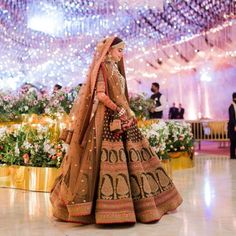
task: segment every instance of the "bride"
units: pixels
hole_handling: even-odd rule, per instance
[[[73,122],[73,133],[68,151],[63,161],[61,174],[56,180],[50,195],[54,216],[64,221],[86,224],[93,223],[99,224],[128,223],[141,222],[145,223],[157,221],[166,213],[175,209],[182,203],[182,199],[171,180],[162,167],[159,159],[147,141],[142,135],[136,124],[135,116],[129,106],[128,93],[123,60],[123,52],[125,44],[119,37],[109,37],[98,44],[88,75],[87,80],[79,95],[79,99],[75,102],[70,115],[75,118]]]

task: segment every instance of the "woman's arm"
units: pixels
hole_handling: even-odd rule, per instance
[[[101,69],[100,68],[99,72],[97,84],[96,89],[97,97],[100,102],[101,102],[107,107],[114,111],[115,111],[119,110],[117,105],[106,95],[105,86],[105,84],[103,76]]]

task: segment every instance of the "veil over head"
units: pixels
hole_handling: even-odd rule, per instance
[[[111,36],[99,42],[96,47],[92,62],[89,68],[86,80],[84,84],[80,90],[78,97],[74,103],[72,108],[70,112],[70,119],[72,123],[72,127],[78,129],[78,121],[83,124],[82,120],[86,119],[85,114],[89,116],[88,112],[89,104],[93,99],[96,81],[97,79],[99,69],[102,62],[104,61],[110,47],[115,37]],[[90,118],[89,117],[87,117],[88,120]]]
[[[74,103],[70,113],[70,118],[72,125],[73,128],[76,128],[79,132],[81,128],[81,124],[84,124],[83,120],[84,121],[90,119],[91,111],[91,107],[94,99],[94,95],[99,69],[101,65],[104,61],[113,42],[116,37],[115,36],[111,36],[104,39],[97,44],[93,59],[88,71],[87,78],[79,93],[78,97]],[[125,77],[124,63],[122,58],[118,63],[119,71],[120,69],[121,74]],[[126,87],[126,95],[128,99],[128,94],[127,85]],[[78,123],[79,120],[80,126]]]

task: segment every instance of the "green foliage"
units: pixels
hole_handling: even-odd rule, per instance
[[[153,100],[146,98],[146,94],[144,93],[142,94],[133,94],[130,98],[130,106],[131,110],[135,113],[135,116],[139,119],[148,119],[149,117],[149,110],[153,103]]]

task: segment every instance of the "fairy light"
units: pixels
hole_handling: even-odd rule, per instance
[[[165,58],[159,49],[165,49],[164,45],[173,46],[177,42],[181,43],[202,35],[202,29],[188,23],[178,13],[178,8],[175,13],[170,6],[175,7],[176,1],[148,1],[144,0],[132,1],[121,0],[115,1],[111,0],[91,1],[63,1],[31,0],[29,5],[24,1],[9,1],[0,7],[0,19],[1,23],[0,36],[1,55],[0,60],[0,79],[10,83],[1,83],[1,89],[15,89],[25,82],[33,83],[39,87],[48,86],[52,88],[54,84],[59,83],[65,86],[74,86],[84,81],[97,41],[109,34],[116,34],[126,41],[126,54],[128,69],[135,66],[135,70],[128,70],[129,76],[137,76],[136,68],[141,67],[140,74],[152,68],[145,60],[155,55],[162,56],[164,64]],[[205,15],[208,13],[203,9],[215,9],[225,22],[208,32],[217,33],[225,28],[233,25],[234,13],[228,10],[232,3],[228,0],[223,2],[218,0],[214,1],[202,0],[201,7],[194,1],[179,1],[181,12],[186,14],[187,18],[197,21],[191,13],[190,5],[199,10],[199,14]],[[160,9],[163,16],[170,21],[173,27],[167,27],[165,22],[155,17],[160,15]],[[174,52],[169,55],[173,59],[179,56],[179,52]],[[235,57],[235,52],[223,55],[229,57]],[[211,19],[214,26],[214,19]]]

